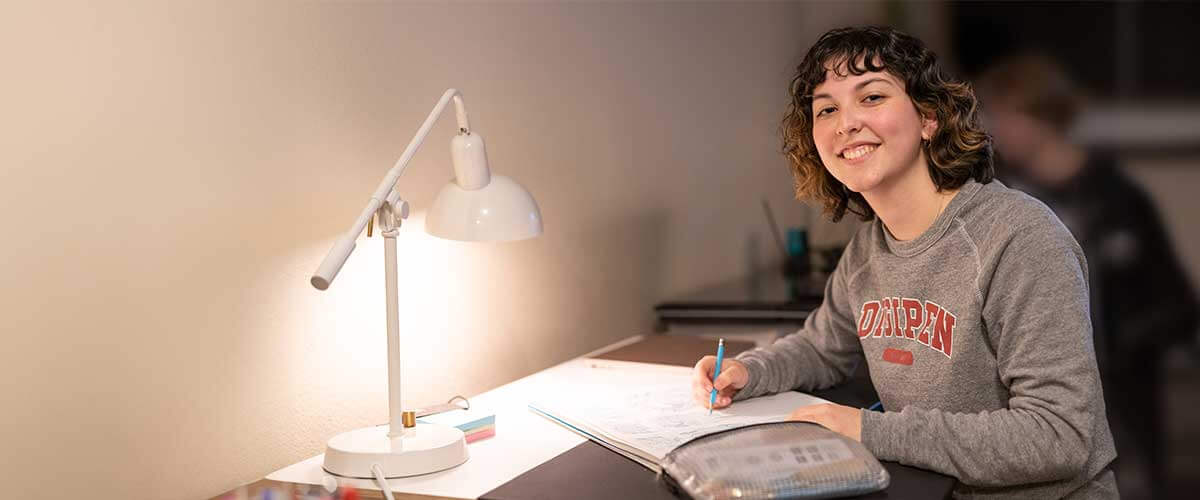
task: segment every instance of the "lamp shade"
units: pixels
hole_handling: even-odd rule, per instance
[[[481,188],[472,190],[463,189],[457,182],[450,182],[440,190],[428,213],[425,222],[426,232],[440,238],[464,241],[515,241],[534,237],[542,233],[542,222],[539,209],[531,194],[517,182],[505,176],[492,175],[488,184]]]

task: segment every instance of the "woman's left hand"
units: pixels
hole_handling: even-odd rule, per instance
[[[789,416],[787,420],[809,422],[819,424],[831,430],[861,442],[861,410],[859,409],[836,404],[819,404],[796,408]]]

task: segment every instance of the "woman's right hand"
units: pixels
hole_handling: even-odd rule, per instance
[[[713,374],[716,358],[710,355],[700,359],[694,367],[692,381],[692,391],[695,399],[705,408],[709,408],[711,390],[715,386],[718,390],[716,401],[712,408],[717,409],[729,406],[732,402],[733,396],[749,382],[749,375],[745,365],[736,360],[727,358],[722,361],[722,369],[714,384]]]

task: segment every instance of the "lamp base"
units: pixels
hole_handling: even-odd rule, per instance
[[[415,427],[407,429],[403,436],[392,438],[387,437],[389,429],[387,425],[357,429],[336,435],[328,441],[323,467],[329,473],[345,477],[368,479],[375,478],[371,466],[378,463],[387,478],[411,476],[444,470],[463,464],[469,457],[463,432],[455,427],[419,422]]]

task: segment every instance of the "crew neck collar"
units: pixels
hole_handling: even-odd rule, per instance
[[[966,183],[962,185],[952,199],[941,212],[933,224],[917,237],[911,240],[902,241],[895,238],[877,216],[876,219],[878,230],[882,233],[887,246],[890,251],[898,256],[907,257],[919,254],[937,242],[946,232],[962,207],[978,192],[982,185],[970,178]]]

